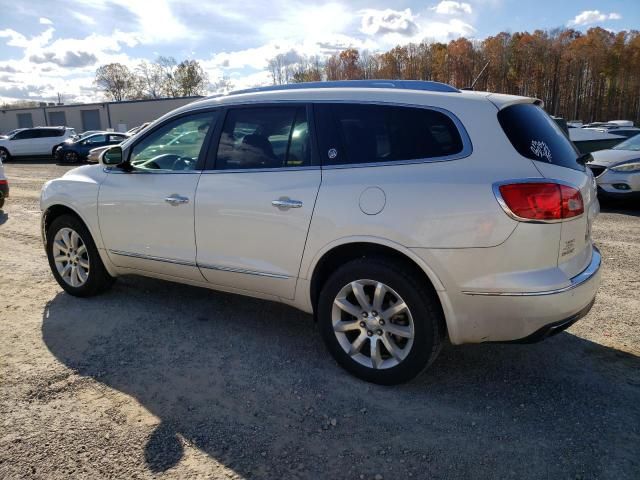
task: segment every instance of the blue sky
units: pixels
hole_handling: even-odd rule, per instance
[[[15,0],[0,0],[0,100],[30,99],[51,101],[61,92],[66,102],[98,101],[103,98],[93,84],[94,70],[104,63],[121,62],[133,68],[142,60],[153,60],[159,55],[195,59],[202,63],[212,82],[223,76],[229,77],[236,88],[270,83],[266,66],[267,60],[279,53],[326,56],[338,50],[351,46],[372,51],[381,51],[396,45],[424,39],[446,41],[462,36],[480,40],[501,31],[517,31],[569,27],[584,30],[597,25],[615,31],[640,28],[640,0],[574,1],[540,0],[393,1],[361,0],[345,2],[327,2],[224,0],[65,0],[20,2]]]

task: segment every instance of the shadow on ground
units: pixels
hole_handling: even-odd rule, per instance
[[[7,222],[9,216],[1,207],[0,209],[0,225],[1,225]]]
[[[537,345],[483,345],[446,348],[430,370],[408,385],[381,387],[362,382],[341,371],[326,353],[310,316],[282,305],[153,280],[132,277],[120,279],[112,291],[94,299],[79,299],[60,293],[49,302],[44,313],[43,338],[50,351],[70,369],[132,396],[161,420],[147,441],[144,460],[151,472],[164,472],[179,463],[184,453],[179,436],[243,476],[256,478],[371,478],[377,473],[390,478],[505,478],[637,478],[640,467],[640,358],[563,333]]]

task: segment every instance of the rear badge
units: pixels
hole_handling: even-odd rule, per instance
[[[328,150],[328,158],[331,159],[335,159],[337,156],[337,150],[334,148],[332,148]]]

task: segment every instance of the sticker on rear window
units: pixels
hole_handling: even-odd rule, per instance
[[[552,156],[551,151],[545,142],[543,141],[532,140],[530,149],[537,157],[542,158],[546,158],[551,164]]]

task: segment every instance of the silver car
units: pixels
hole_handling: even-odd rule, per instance
[[[600,280],[600,255],[591,240],[591,225],[599,210],[593,178],[572,144],[535,98],[463,91],[435,82],[389,81],[356,81],[301,84],[254,89],[197,101],[169,113],[100,157],[101,164],[81,167],[45,184],[41,198],[43,234],[50,267],[59,284],[72,295],[88,297],[106,290],[119,275],[138,274],[285,303],[314,315],[325,343],[337,362],[353,374],[372,382],[391,384],[411,379],[434,360],[446,338],[453,344],[489,342],[530,342],[561,331],[590,311]],[[264,317],[264,329],[279,319]]]
[[[640,135],[636,135],[610,149],[598,151],[592,153],[593,160],[587,164],[596,179],[599,196],[620,199],[640,199]]]

